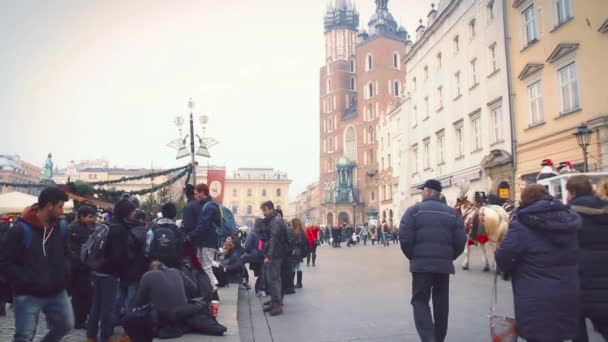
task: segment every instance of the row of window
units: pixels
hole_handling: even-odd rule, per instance
[[[275,193],[277,197],[280,197],[282,193],[281,188],[276,188]],[[232,190],[232,195],[233,197],[237,197],[238,195],[238,189],[234,188]],[[261,191],[261,195],[262,197],[266,197],[267,195],[267,189],[263,188]],[[248,188],[247,191],[247,196],[250,197],[252,196],[253,192],[254,191],[250,188]]]
[[[492,145],[504,141],[504,119],[502,106],[499,104],[489,108],[491,124],[491,133]],[[481,113],[480,111],[470,116],[470,126],[472,139],[471,142],[471,154],[483,150],[482,139],[482,130]],[[454,153],[455,159],[463,158],[465,153],[465,143],[464,139],[465,135],[464,122],[465,121],[461,120],[454,124],[453,138],[449,140],[454,142]],[[445,130],[438,131],[435,136],[436,152],[436,165],[443,165],[446,161]],[[426,137],[422,143],[422,167],[425,171],[431,169],[431,137]],[[415,144],[411,147],[412,165],[412,173],[417,174],[419,170],[419,145]]]
[[[494,75],[499,69],[497,45],[496,43],[492,43],[488,48],[488,67],[489,71],[488,75]],[[469,61],[469,89],[472,89],[479,84],[478,69],[478,63],[477,58],[474,58]],[[462,83],[460,69],[453,74],[454,86],[454,98],[458,98],[462,94],[461,87]],[[427,81],[429,77],[428,64],[423,69],[423,80]],[[415,91],[417,88],[417,78],[413,76],[411,84],[411,92]],[[441,52],[436,55],[438,69],[441,69],[442,57]],[[438,89],[438,93],[442,93],[443,88],[440,86]],[[440,105],[443,100],[440,96],[439,101]],[[438,108],[442,108],[441,104]]]
[[[234,215],[238,215],[239,213],[239,208],[238,204],[232,204],[231,207],[232,212]],[[246,215],[253,215],[253,206],[252,204],[248,204],[246,210]],[[281,204],[279,203],[275,203],[275,207],[278,209],[282,208],[281,207]]]
[[[366,55],[365,62],[365,71],[368,72],[373,70],[374,68],[374,57],[372,53],[371,52]],[[399,52],[395,51],[393,54],[392,59],[392,68],[400,70],[401,68],[401,57]],[[353,74],[355,71],[355,61],[351,58],[350,65],[350,70]]]
[[[533,44],[539,39],[539,35],[537,26],[536,9],[533,1],[522,10],[522,32],[524,39],[524,47]],[[557,27],[563,24],[572,18],[573,15],[572,10],[572,5],[571,0],[555,0],[553,12],[554,14],[554,26]]]
[[[560,115],[566,114],[579,109],[581,106],[578,85],[578,81],[576,63],[573,62],[557,70],[560,90],[561,106]],[[543,85],[541,80],[531,82],[528,86],[529,114],[529,126],[534,126],[544,123]]]

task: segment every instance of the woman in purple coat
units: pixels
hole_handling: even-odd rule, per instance
[[[523,190],[521,197],[521,206],[517,209],[505,238],[496,252],[495,256],[498,267],[502,270],[512,274],[512,285],[514,297],[515,318],[517,322],[518,335],[528,341],[539,341],[548,342],[569,340],[576,338],[579,312],[579,300],[578,247],[577,233],[581,226],[581,218],[557,199],[551,198],[543,185],[530,185]]]

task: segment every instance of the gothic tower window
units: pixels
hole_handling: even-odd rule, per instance
[[[352,59],[350,61],[350,71],[351,73],[355,73],[355,61],[356,60]]]
[[[400,67],[399,63],[400,57],[398,52],[394,52],[393,57],[393,68],[398,69],[400,69]]]
[[[368,54],[366,58],[366,71],[371,71],[373,68],[373,58],[372,54]]]
[[[345,157],[351,161],[356,161],[356,132],[355,128],[351,125],[346,130],[344,134],[344,145]]]
[[[395,81],[394,84],[394,96],[399,96],[400,92],[400,83],[399,81]]]
[[[355,78],[353,77],[351,77],[350,82],[350,90],[355,90]]]

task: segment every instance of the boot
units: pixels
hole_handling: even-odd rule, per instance
[[[290,285],[289,287],[293,289],[294,288],[295,288],[294,284],[295,280],[296,272],[291,272],[290,275]]]
[[[295,287],[298,288],[300,288],[304,287],[302,285],[302,275],[303,275],[302,271],[298,271],[297,274],[297,283]]]
[[[273,316],[281,315],[283,312],[281,305],[277,302],[275,302],[271,308],[271,309],[269,312],[270,315]]]

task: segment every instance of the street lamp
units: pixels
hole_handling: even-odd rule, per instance
[[[588,172],[588,156],[587,149],[590,144],[590,140],[591,138],[592,132],[586,124],[582,122],[582,124],[578,126],[575,133],[573,133],[576,137],[578,144],[583,150],[584,164],[584,172]]]

